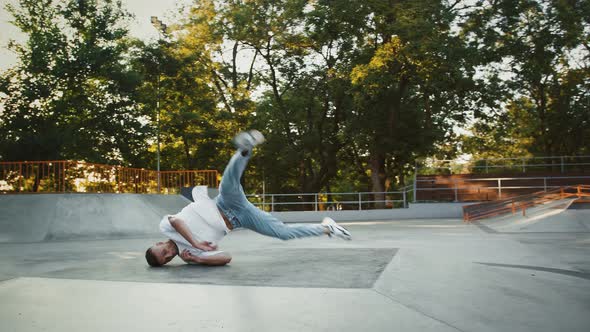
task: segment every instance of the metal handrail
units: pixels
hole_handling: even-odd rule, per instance
[[[284,193],[278,194],[280,193],[250,194],[245,195],[247,196],[254,196],[269,195],[292,196],[296,196],[317,195],[321,195],[325,196],[332,195],[347,195],[370,194],[383,194],[402,193],[405,191],[403,190],[398,190],[400,191],[377,192],[360,191],[358,192],[333,192],[327,193],[329,192],[306,193]]]
[[[583,159],[590,159],[590,155],[581,155],[579,156],[555,156],[525,157],[497,158],[479,159],[466,161],[454,159],[427,159],[429,158],[417,159],[415,162],[415,171],[417,175],[420,170],[428,169],[435,170],[445,169],[452,173],[454,169],[460,169],[462,170],[466,168],[474,170],[485,170],[486,174],[491,169],[497,169],[504,168],[509,169],[520,168],[524,174],[527,168],[554,167],[560,167],[560,172],[564,174],[566,167],[577,166],[589,166],[590,162]],[[558,162],[546,163],[548,162],[535,163],[535,160],[549,160]],[[420,162],[426,162],[429,164],[422,167],[418,167]],[[578,159],[579,161],[572,162],[571,159]],[[499,166],[499,162],[505,162]],[[514,164],[514,161],[519,162]]]
[[[279,205],[297,205],[314,204],[317,202],[313,201],[305,201],[301,202],[273,202],[275,203],[267,202],[257,202],[252,204],[257,205],[261,205],[265,206],[272,205],[278,206]],[[361,204],[365,203],[390,202],[405,202],[402,200],[361,200]],[[332,204],[336,203],[341,204],[347,204],[358,203],[358,201],[338,201],[336,202],[318,202],[318,204]]]
[[[473,162],[484,161],[508,160],[536,159],[546,159],[569,158],[590,158],[590,155],[565,155],[561,156],[541,156],[523,157],[519,157],[497,158],[491,158],[477,159]],[[433,162],[450,162],[457,161],[456,159],[434,159]],[[417,161],[422,161],[429,160],[426,158],[422,158],[424,159],[417,159]]]
[[[575,197],[579,198],[584,197],[590,197],[590,186],[584,185],[578,185],[576,186],[563,186],[553,190],[518,196],[507,199],[490,202],[486,202],[463,207],[464,217],[464,222],[470,222],[486,218],[505,214],[511,212],[514,214],[520,210],[525,217],[527,208],[533,207],[548,202],[568,198]],[[574,190],[574,192],[568,192],[568,190]],[[588,192],[583,191],[588,189]]]
[[[493,190],[497,190],[499,199],[501,199],[503,194],[502,190],[531,189],[542,189],[546,191],[550,189],[559,187],[565,184],[553,185],[547,183],[553,180],[583,180],[590,179],[590,176],[546,176],[544,177],[508,177],[486,178],[472,178],[462,179],[453,178],[438,182],[435,184],[442,185],[450,185],[447,187],[430,187],[424,188],[417,185],[420,183],[426,183],[435,181],[436,179],[431,177],[425,178],[424,177],[415,179],[414,202],[418,201],[417,196],[419,192],[431,191],[454,191],[454,199],[457,203],[459,200],[459,191],[464,190],[482,190],[486,191]],[[501,182],[512,181],[534,181],[537,180],[543,180],[543,185],[515,186],[503,186]],[[478,182],[485,182],[488,181],[496,182],[495,185],[488,186],[482,185],[459,185],[459,183]]]
[[[374,203],[400,203],[404,207],[408,207],[408,189],[412,186],[407,186],[398,191],[376,192],[330,192],[308,193],[268,194],[270,193],[260,194],[251,194],[245,195],[251,200],[252,204],[264,207],[270,206],[270,212],[275,211],[275,207],[282,206],[302,205],[304,207],[314,205],[312,211],[318,211],[322,205],[326,205],[330,206],[346,204],[348,205],[353,204],[357,205],[357,210],[363,210],[363,205]],[[286,202],[276,201],[275,198],[286,197],[298,197],[302,198],[305,196],[313,196],[314,200],[297,201]],[[400,199],[389,199],[379,200],[363,198],[365,196],[370,195],[372,196],[376,194],[382,194],[388,196],[399,195]],[[338,200],[326,201],[320,200],[320,197],[324,198],[331,197],[345,196],[346,195],[353,195],[358,198],[355,200]],[[256,198],[263,201],[253,201],[252,198]],[[268,200],[270,197],[270,203]]]
[[[415,190],[413,185],[406,186],[397,191],[381,192],[335,192],[305,193],[293,193],[279,194],[275,193],[257,194],[250,194],[246,196],[250,198],[257,197],[259,201],[253,201],[253,204],[264,207],[270,207],[270,211],[274,211],[276,206],[292,206],[297,205],[308,206],[313,205],[312,210],[318,210],[320,205],[349,204],[357,204],[358,210],[362,210],[366,204],[375,203],[400,203],[404,207],[408,206],[410,194],[416,191],[455,191],[455,201],[459,201],[459,191],[468,190],[498,190],[501,198],[502,190],[507,191],[521,189],[541,189],[545,191],[549,191],[562,186],[548,184],[547,181],[559,179],[590,179],[590,176],[556,176],[554,177],[515,177],[511,178],[507,177],[493,178],[467,179],[461,181],[476,181],[484,179],[490,181],[499,181],[500,185],[486,186],[471,185],[463,186],[457,186],[458,181],[448,182],[456,185],[452,187],[430,188],[423,188],[417,187]],[[512,180],[544,180],[544,185],[520,186],[502,186],[502,181],[509,181]],[[357,200],[334,201],[329,202],[325,201],[320,201],[319,197],[336,196],[345,196],[352,195],[359,197]],[[376,200],[363,196],[375,194],[396,195],[401,199],[394,199]],[[281,197],[299,197],[306,200],[300,201],[282,202],[275,199]],[[310,199],[306,197],[314,197],[314,199]]]
[[[485,178],[479,178],[463,179],[460,180],[464,182],[471,181],[484,181],[507,180],[524,180],[547,179],[577,179],[584,178],[582,179],[590,178],[590,176],[547,176],[543,177],[507,177]],[[417,182],[426,182],[433,181],[430,179],[424,180],[423,176],[422,179],[417,179]],[[458,182],[459,180],[453,178],[453,182]]]

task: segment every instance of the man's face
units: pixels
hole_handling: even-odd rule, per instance
[[[170,241],[165,242],[159,242],[152,246],[151,249],[153,254],[161,265],[165,264],[172,260],[177,254],[176,246]]]

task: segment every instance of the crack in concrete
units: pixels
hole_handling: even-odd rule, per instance
[[[0,285],[1,284],[14,280],[15,280],[21,277],[13,277],[11,278],[5,279],[1,279],[0,281]]]
[[[383,296],[394,302],[407,308],[411,310],[421,314],[442,324],[461,332],[466,332],[468,331],[463,330],[458,327],[451,324],[441,319],[437,318],[414,307],[403,303],[397,300],[391,296],[382,292],[381,292],[376,289],[371,289],[378,294]]]
[[[478,222],[474,222],[471,224],[473,224],[483,231],[490,234],[496,234],[501,233],[489,227]]]

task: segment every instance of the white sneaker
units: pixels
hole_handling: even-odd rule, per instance
[[[263,143],[265,139],[262,133],[257,130],[250,130],[248,131],[242,132],[238,134],[234,137],[233,142],[236,147],[241,150],[252,150],[256,146]]]
[[[351,233],[343,227],[337,224],[332,218],[328,217],[324,217],[321,223],[321,225],[326,226],[330,231],[329,237],[335,236],[339,237],[345,240],[351,240],[352,238]]]

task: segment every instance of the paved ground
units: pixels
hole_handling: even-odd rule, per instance
[[[223,331],[563,331],[590,331],[590,210],[568,210],[561,227],[536,231],[531,225],[517,231],[494,230],[489,224],[466,225],[459,220],[425,220],[357,223],[348,225],[355,238],[351,243],[322,237],[284,242],[245,231],[232,232],[220,245],[233,254],[234,259],[229,266],[217,268],[188,266],[175,258],[167,268],[148,268],[143,258],[144,250],[158,238],[39,242],[35,243],[0,243],[0,320],[3,331]]]

